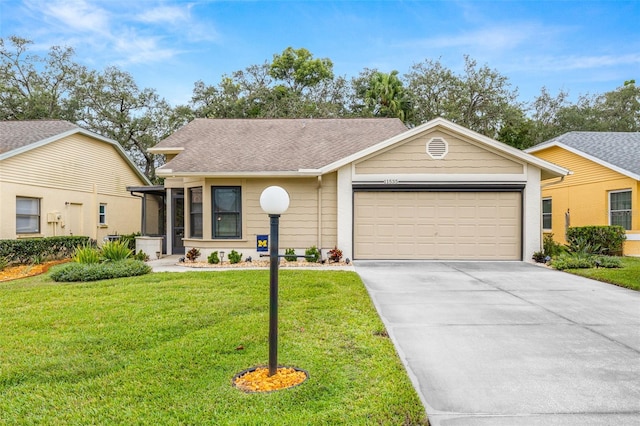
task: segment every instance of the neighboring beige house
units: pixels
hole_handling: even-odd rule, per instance
[[[289,192],[290,208],[280,218],[280,249],[294,248],[299,255],[312,245],[321,248],[323,256],[336,245],[350,259],[435,259],[528,260],[541,246],[540,180],[567,175],[567,170],[442,119],[436,119],[409,130],[397,119],[196,119],[151,149],[153,153],[166,155],[167,163],[156,171],[164,179],[167,196],[167,246],[175,253],[194,247],[200,248],[203,258],[215,250],[228,252],[233,249],[253,257],[257,255],[257,237],[269,233],[269,216],[260,209],[259,200],[261,192],[270,185],[280,185]]]
[[[72,235],[88,236],[101,242],[106,235],[132,233],[140,230],[141,208],[139,198],[131,195],[125,188],[129,185],[150,185],[149,181],[134,165],[117,142],[83,129],[69,122],[56,120],[36,120],[32,121],[0,121],[0,239],[8,239]]]

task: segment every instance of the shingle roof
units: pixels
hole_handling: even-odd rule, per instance
[[[535,152],[550,146],[561,144],[600,160],[611,165],[636,175],[640,175],[640,132],[587,132],[575,131],[567,133],[545,142],[531,148],[526,152]]]
[[[57,120],[29,120],[27,121],[0,121],[0,154],[2,154],[60,134],[79,127],[67,121]]]
[[[303,169],[318,169],[406,131],[404,124],[398,119],[196,119],[153,147],[152,152],[170,152],[172,147],[185,149],[158,171],[169,170],[174,173],[190,173],[293,172]]]

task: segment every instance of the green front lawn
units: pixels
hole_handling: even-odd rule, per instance
[[[164,273],[87,283],[58,284],[45,275],[0,284],[0,424],[192,424],[239,425],[364,424],[417,425],[427,423],[425,412],[357,274],[343,271],[280,271],[279,363],[308,370],[310,378],[298,387],[272,393],[246,394],[231,386],[233,376],[244,369],[268,363],[268,271],[247,271]]]
[[[566,270],[566,272],[609,283],[636,290],[640,290],[640,258],[634,257],[625,257],[621,258],[624,268],[602,268],[576,269]]]

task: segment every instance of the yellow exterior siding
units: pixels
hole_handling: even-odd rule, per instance
[[[401,174],[497,174],[522,174],[524,169],[522,164],[488,150],[458,136],[440,131],[435,131],[410,139],[401,145],[394,145],[391,149],[375,155],[355,164],[356,173],[363,174],[396,173]],[[443,159],[434,159],[427,152],[427,143],[433,138],[442,138],[448,143],[448,153]]]
[[[335,172],[322,177],[320,183],[317,177],[284,179],[210,179],[192,180],[185,184],[185,188],[203,185],[203,238],[185,238],[185,247],[197,246],[204,257],[214,250],[227,250],[234,249],[240,252],[256,249],[256,236],[269,234],[270,221],[268,216],[260,206],[259,199],[262,192],[266,187],[273,185],[282,186],[290,195],[290,207],[280,218],[280,249],[294,248],[298,254],[303,254],[305,249],[314,245],[326,251],[336,245],[337,235],[337,177]],[[240,186],[242,197],[242,239],[212,239],[211,186]],[[189,200],[185,196],[185,228],[189,230]],[[320,226],[318,220],[319,212],[321,217]]]
[[[609,195],[611,191],[632,190],[632,230],[627,232],[628,239],[625,243],[624,255],[640,255],[640,241],[634,240],[640,232],[640,182],[588,159],[559,147],[551,147],[533,154],[538,157],[572,170],[573,174],[566,177],[560,184],[553,181],[542,182],[542,198],[552,198],[552,231],[555,240],[561,243],[566,243],[565,234],[565,215],[569,211],[569,223],[570,227],[605,225],[609,225]]]
[[[108,234],[124,234],[140,231],[141,201],[126,191],[126,186],[138,186],[146,184],[110,144],[80,134],[76,134],[16,155],[0,162],[0,195],[2,199],[0,207],[0,238],[9,239],[28,237],[66,235],[85,235],[100,241]],[[40,198],[40,234],[16,234],[16,197]],[[106,224],[99,225],[98,210],[100,204],[106,204]],[[59,220],[50,221],[49,213],[59,216]]]

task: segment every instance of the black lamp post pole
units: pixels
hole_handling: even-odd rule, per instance
[[[278,273],[279,259],[278,255],[279,235],[279,214],[269,214],[270,220],[270,233],[271,237],[270,258],[270,314],[269,337],[269,376],[276,374],[277,370],[278,321]]]

